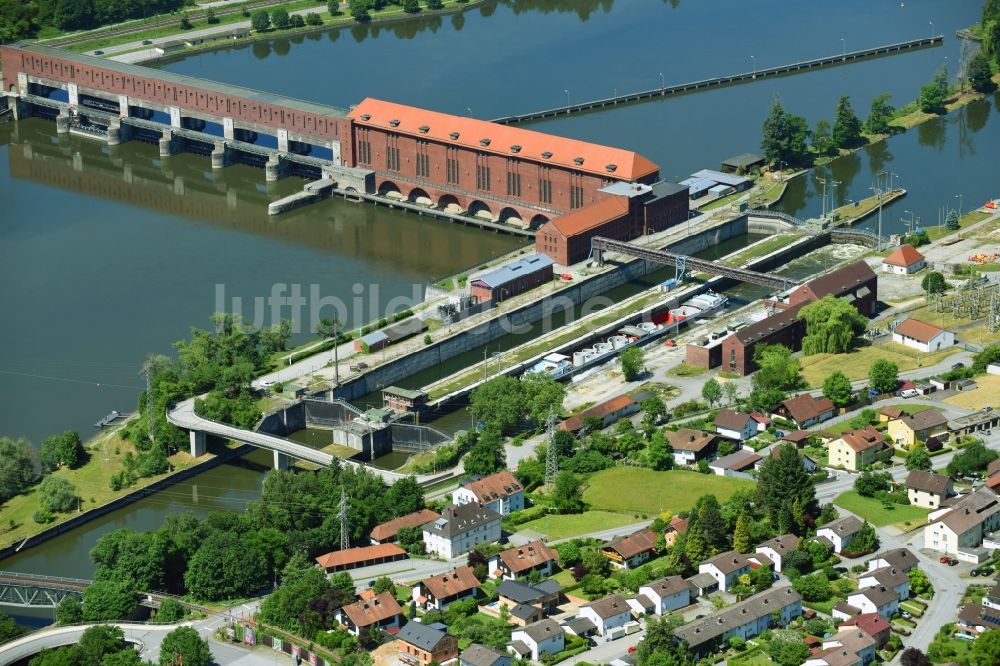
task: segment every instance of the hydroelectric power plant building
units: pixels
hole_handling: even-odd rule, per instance
[[[686,221],[689,212],[686,188],[659,181],[659,166],[638,153],[475,119],[368,98],[350,110],[34,44],[1,46],[3,107],[12,106],[16,117],[38,115],[55,119],[58,133],[74,132],[116,145],[133,139],[158,144],[162,158],[183,150],[211,155],[213,168],[222,168],[237,161],[264,167],[268,181],[294,173],[338,189],[409,202],[441,211],[537,231],[536,250],[564,265],[586,260],[593,235],[626,241]]]

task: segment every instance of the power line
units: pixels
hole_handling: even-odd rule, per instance
[[[549,444],[546,454],[546,466],[545,479],[546,485],[552,486],[558,474],[558,453],[556,450],[554,438],[555,434],[555,425],[557,418],[555,411],[550,409],[547,419],[547,436]]]
[[[341,486],[341,497],[339,507],[338,516],[340,520],[340,532],[341,550],[346,550],[349,548],[348,527],[348,505],[345,487]]]

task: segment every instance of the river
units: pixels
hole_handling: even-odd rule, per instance
[[[147,351],[165,352],[193,326],[205,326],[216,305],[216,285],[225,285],[226,296],[266,297],[275,283],[317,285],[323,295],[351,296],[353,284],[379,284],[376,305],[518,246],[519,240],[372,207],[330,200],[270,220],[265,203],[300,187],[294,178],[267,186],[260,171],[236,165],[214,175],[206,158],[183,154],[162,162],[153,147],[130,142],[112,151],[91,141],[56,137],[52,123],[32,120],[0,127],[0,273],[6,284],[7,321],[0,331],[0,434],[39,438],[70,427],[85,432],[106,411],[132,408],[142,381],[135,375]],[[453,17],[421,19],[388,27],[353,27],[212,52],[159,64],[171,70],[344,106],[370,95],[485,118],[564,103],[567,89],[573,101],[659,85],[691,80],[829,54],[859,48],[930,34],[930,24],[947,38],[944,46],[854,64],[533,124],[539,130],[632,148],[661,163],[663,176],[676,180],[699,168],[712,168],[729,155],[757,149],[760,127],[773,94],[779,94],[788,110],[814,120],[831,116],[837,97],[849,93],[862,117],[873,95],[889,91],[896,105],[910,100],[946,57],[953,70],[961,50],[952,32],[975,21],[980,1],[795,3],[779,0],[673,0],[513,0],[484,5]],[[826,166],[843,185],[832,193],[836,203],[862,198],[879,169],[892,169],[910,194],[885,210],[885,231],[899,231],[902,210],[913,210],[929,223],[941,204],[971,206],[1000,193],[996,157],[1000,144],[999,99],[994,97]],[[7,560],[4,569],[86,576],[92,571],[86,553],[100,533],[120,526],[153,529],[168,512],[187,509],[197,485],[200,511],[212,494],[234,508],[256,495],[263,469],[233,464],[217,469]],[[804,218],[820,210],[815,178],[794,179],[781,207]]]

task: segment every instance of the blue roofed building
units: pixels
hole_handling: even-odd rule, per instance
[[[531,254],[492,270],[473,277],[470,281],[470,292],[479,302],[494,301],[499,302],[551,281],[553,277],[553,259],[543,254]]]

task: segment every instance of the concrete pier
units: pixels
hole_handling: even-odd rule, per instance
[[[56,130],[58,134],[65,134],[70,132],[70,116],[68,110],[63,109],[56,118]]]
[[[286,176],[288,172],[288,162],[281,155],[273,154],[268,157],[265,167],[265,180],[271,182],[276,181]]]
[[[288,470],[290,467],[290,457],[285,453],[278,451],[273,451],[273,466],[275,470]]]
[[[174,136],[174,133],[170,130],[164,130],[162,136],[159,141],[159,152],[161,158],[169,157],[180,151],[179,146],[180,139]]]
[[[206,434],[202,431],[189,430],[190,444],[190,452],[191,456],[196,458],[204,455],[207,449],[206,442]]]
[[[128,125],[124,125],[118,120],[113,120],[109,123],[107,133],[109,146],[116,146],[131,140],[131,129]]]
[[[232,162],[232,156],[231,151],[223,141],[215,142],[215,147],[212,152],[211,157],[212,169],[221,169],[229,166]]]

